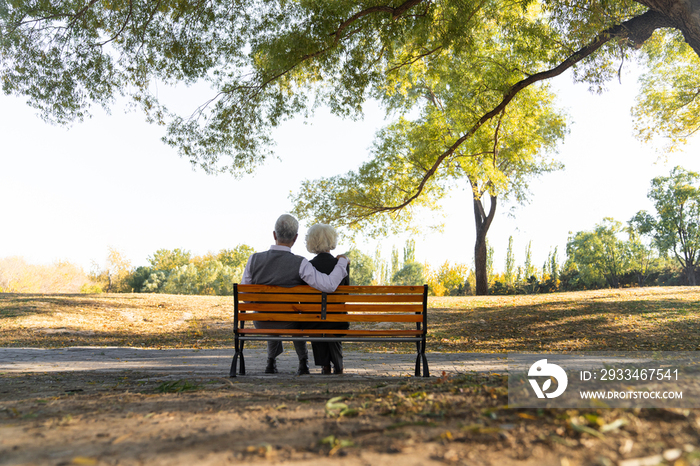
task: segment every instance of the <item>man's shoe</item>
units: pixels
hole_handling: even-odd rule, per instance
[[[331,364],[322,366],[321,373],[323,375],[329,375],[332,373],[331,368]]]
[[[267,365],[264,372],[267,374],[273,374],[278,373],[278,371],[276,365],[276,359],[274,358],[268,358],[267,361]]]
[[[310,372],[307,359],[304,359],[299,361],[299,365],[298,369],[296,373],[297,376],[310,374]]]
[[[343,374],[343,368],[342,366],[338,367],[337,365],[334,369],[334,374],[338,375]]]

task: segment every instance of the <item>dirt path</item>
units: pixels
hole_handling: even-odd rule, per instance
[[[228,376],[233,354],[233,349],[148,349],[117,347],[70,347],[57,349],[27,348],[0,348],[0,373],[53,372],[92,370],[90,371],[142,371],[181,378],[195,376]],[[415,354],[345,352],[345,377],[365,376],[374,377],[379,376],[396,377],[413,376],[415,369]],[[439,376],[444,371],[449,373],[482,372],[502,372],[506,370],[504,355],[471,353],[431,353],[428,359],[431,374]],[[296,356],[293,350],[286,350],[278,359],[279,375],[271,376],[263,374],[266,358],[264,349],[252,348],[244,351],[247,377],[273,377],[286,378],[294,374],[297,367]],[[312,367],[312,373],[318,375],[319,369]]]
[[[0,465],[219,465],[223,464],[384,465],[597,465],[640,466],[657,464],[683,466],[700,464],[700,421],[695,410],[508,410],[506,377],[492,370],[504,364],[497,355],[429,355],[433,377],[405,377],[413,368],[413,355],[360,353],[347,355],[348,374],[341,376],[293,376],[294,355],[286,352],[280,361],[281,373],[273,376],[261,374],[265,353],[252,349],[247,356],[248,376],[231,379],[225,377],[231,357],[230,350],[138,350],[131,348],[72,348],[52,350],[0,348]]]

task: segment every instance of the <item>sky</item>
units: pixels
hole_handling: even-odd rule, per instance
[[[119,102],[109,114],[94,108],[93,117],[68,128],[47,124],[19,97],[1,95],[0,106],[0,258],[19,256],[33,264],[49,264],[64,259],[89,270],[93,263],[103,267],[110,247],[121,251],[135,266],[148,265],[148,257],[159,249],[183,248],[196,256],[245,243],[261,251],[270,246],[275,218],[293,208],[288,194],[297,190],[303,180],[346,173],[367,160],[375,132],[385,123],[383,110],[369,103],[363,121],[342,120],[319,108],[311,121],[291,120],[275,131],[276,151],[281,160],[270,160],[253,175],[238,180],[228,175],[211,176],[191,168],[189,161],[179,158],[175,150],[162,143],[163,128],[146,123],[141,112],[125,112]],[[637,90],[635,77],[623,75],[622,83],[611,82],[603,95],[590,94],[585,84],[574,84],[568,73],[551,81],[571,121],[570,132],[557,153],[566,169],[532,180],[529,203],[521,206],[500,205],[488,235],[496,271],[503,270],[509,237],[513,235],[516,266],[524,263],[526,246],[531,242],[533,263],[540,266],[556,246],[561,264],[565,259],[565,245],[570,232],[591,230],[606,216],[625,222],[641,209],[654,210],[646,196],[652,177],[667,175],[676,164],[700,172],[700,140],[696,137],[682,152],[661,160],[655,147],[634,140],[630,112]],[[442,202],[445,229],[416,236],[416,259],[436,267],[445,262],[472,264],[475,235],[470,191],[457,188]],[[188,113],[208,97],[201,89],[163,90],[164,95]],[[355,246],[372,256],[377,248],[387,260],[393,247],[402,248],[408,236],[395,236],[379,241],[359,238]],[[342,236],[336,253],[344,252],[354,244]],[[300,240],[292,251],[310,258]],[[300,238],[309,225],[301,223]]]

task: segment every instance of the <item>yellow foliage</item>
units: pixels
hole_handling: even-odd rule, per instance
[[[447,260],[436,270],[432,269],[428,263],[424,264],[424,271],[430,291],[431,295],[438,296],[446,296],[457,292],[461,287],[463,288],[466,282],[470,272],[470,268],[463,264],[459,264],[451,265]]]
[[[77,293],[91,281],[80,267],[65,261],[60,261],[50,265],[37,265],[29,264],[21,257],[0,258],[0,291],[10,293]]]
[[[441,297],[439,296],[444,296],[447,291],[443,284],[438,282],[432,288],[433,295],[436,296]]]

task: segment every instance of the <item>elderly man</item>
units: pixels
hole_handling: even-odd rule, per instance
[[[251,255],[246,266],[241,283],[246,284],[257,284],[289,287],[306,284],[324,292],[333,292],[347,274],[348,257],[341,255],[337,256],[338,262],[330,274],[321,273],[304,257],[293,254],[291,250],[298,236],[298,222],[292,215],[284,214],[277,219],[273,233],[275,244],[267,251]],[[264,373],[277,373],[276,357],[283,352],[282,341],[267,341],[267,365]],[[305,341],[293,341],[299,361],[297,375],[309,374],[307,346]],[[255,321],[255,328],[299,328],[299,322],[273,322]]]

